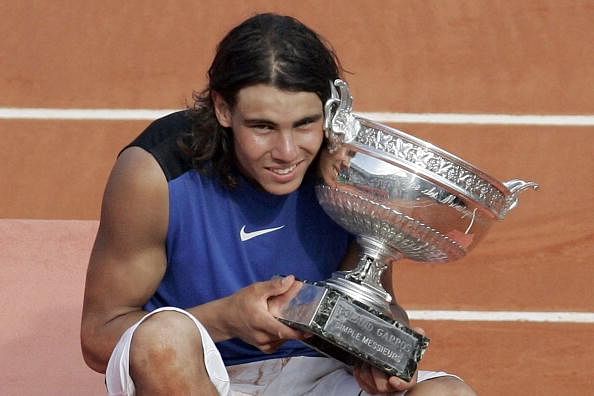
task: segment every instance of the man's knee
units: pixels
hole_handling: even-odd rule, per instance
[[[168,395],[173,394],[193,394],[216,395],[217,391],[211,381],[205,366],[201,333],[196,324],[191,318],[181,312],[165,310],[154,314],[142,322],[136,329],[132,338],[130,353],[130,373],[138,394]]]
[[[429,395],[452,396],[475,396],[477,395],[471,387],[462,381],[454,377],[446,376],[448,377],[441,377],[435,378],[418,383],[411,391],[407,392],[407,395]]]
[[[200,333],[192,319],[177,311],[162,311],[151,316],[142,322],[135,331],[132,339],[130,353],[130,366],[133,377],[141,375],[148,371],[151,375],[155,375],[154,368],[166,371],[170,369],[175,370],[188,365],[200,367],[203,363],[202,343]]]

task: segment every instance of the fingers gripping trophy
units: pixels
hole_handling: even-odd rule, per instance
[[[529,188],[538,189],[537,183],[513,180],[502,183],[459,158],[423,140],[352,113],[352,99],[347,84],[337,79],[332,85],[332,96],[325,104],[325,131],[329,149],[322,153],[316,195],[322,207],[333,220],[357,237],[361,250],[357,267],[353,270],[335,272],[330,279],[319,282],[305,282],[298,295],[285,306],[279,318],[283,323],[314,334],[304,342],[326,355],[352,365],[364,362],[372,365],[386,373],[410,381],[429,344],[429,339],[396,321],[390,310],[391,296],[383,288],[380,282],[383,271],[402,257],[421,262],[448,262],[465,256],[481,239],[495,220],[501,220],[518,204],[518,193]]]

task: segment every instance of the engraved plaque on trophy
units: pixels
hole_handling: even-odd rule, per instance
[[[356,236],[361,249],[357,268],[347,271],[336,271],[327,281],[305,282],[298,294],[284,308],[279,318],[284,323],[314,335],[303,341],[322,353],[351,365],[363,362],[374,366],[386,373],[410,381],[429,343],[429,339],[395,320],[390,308],[391,297],[383,288],[380,281],[383,271],[402,257],[421,262],[448,262],[465,256],[481,239],[495,220],[501,220],[518,204],[518,194],[525,189],[538,187],[537,183],[514,180],[502,183],[463,160],[423,140],[352,113],[352,98],[345,82],[337,79],[332,85],[332,96],[325,105],[325,130],[329,149],[322,152],[316,194],[321,206],[334,221]]]

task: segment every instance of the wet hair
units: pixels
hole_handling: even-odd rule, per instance
[[[332,48],[325,39],[293,17],[267,13],[253,16],[231,30],[218,45],[216,53],[208,72],[208,85],[203,91],[194,93],[194,103],[190,111],[192,122],[192,130],[190,135],[184,138],[183,143],[186,152],[191,156],[193,165],[198,171],[217,174],[223,185],[232,188],[237,184],[237,169],[234,155],[232,130],[220,125],[215,115],[212,93],[217,92],[232,109],[236,102],[238,92],[243,88],[259,84],[267,84],[283,90],[295,92],[311,92],[317,94],[323,104],[330,96],[330,81],[341,77],[341,65]]]

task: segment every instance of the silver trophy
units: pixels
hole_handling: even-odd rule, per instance
[[[286,305],[279,318],[284,323],[313,334],[305,342],[322,353],[351,365],[363,362],[374,366],[386,373],[410,381],[429,343],[429,339],[396,320],[390,308],[391,297],[383,288],[380,281],[383,271],[402,257],[421,262],[448,262],[465,256],[482,238],[495,220],[501,220],[518,204],[518,193],[529,188],[538,188],[537,183],[514,180],[502,183],[459,158],[423,140],[352,113],[352,99],[347,84],[337,79],[332,86],[332,96],[325,104],[325,132],[329,148],[320,157],[320,180],[316,187],[317,198],[325,211],[337,223],[356,236],[361,249],[358,265],[354,270],[335,272],[328,280],[317,282],[305,281],[297,296]]]

